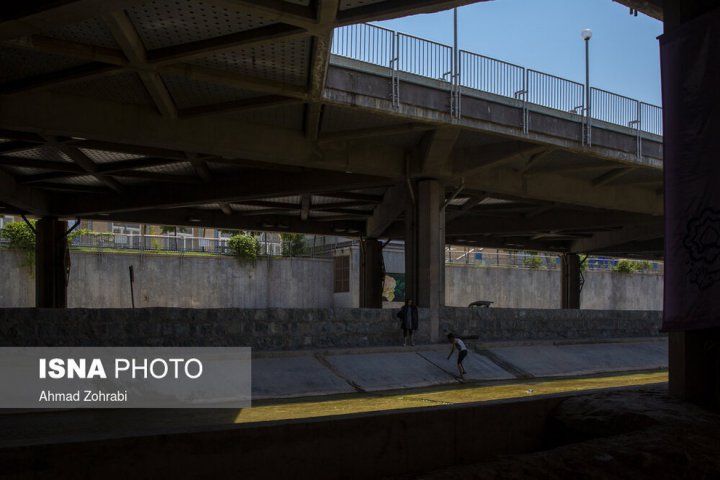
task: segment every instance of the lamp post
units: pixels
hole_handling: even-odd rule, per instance
[[[582,38],[585,42],[585,68],[586,72],[585,89],[586,96],[585,103],[586,127],[586,141],[589,146],[591,142],[590,130],[591,106],[591,96],[589,78],[589,42],[592,36],[592,30],[588,28],[582,30],[581,35]]]

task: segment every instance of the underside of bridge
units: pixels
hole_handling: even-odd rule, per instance
[[[393,80],[380,68],[331,55],[333,28],[449,8],[471,1],[385,0],[286,1],[214,0],[199,2],[160,0],[18,2],[3,10],[0,38],[0,212],[30,214],[51,221],[76,218],[356,236],[371,240],[382,238],[407,239],[410,292],[428,306],[438,302],[427,273],[441,271],[443,244],[619,255],[655,258],[662,256],[662,137],[638,134],[626,127],[596,126],[592,146],[584,141],[583,124],[567,112],[552,112],[462,92],[463,115],[453,115],[446,84],[408,74]],[[365,306],[378,306],[378,289],[373,287],[368,301]],[[371,259],[366,277],[377,279],[379,270]],[[38,268],[38,284],[55,276]],[[61,305],[52,300],[38,299],[38,305]],[[395,81],[401,93],[393,96]]]

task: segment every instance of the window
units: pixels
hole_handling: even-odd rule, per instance
[[[345,255],[343,256],[338,256],[334,257],[334,293],[349,292],[350,264],[350,255]]]

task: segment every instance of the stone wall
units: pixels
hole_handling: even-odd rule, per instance
[[[295,350],[308,348],[355,347],[399,345],[401,337],[396,310],[380,309],[192,309],[170,308],[118,309],[29,309],[0,309],[0,345],[93,346],[125,345],[176,346],[249,346],[261,350]],[[451,331],[463,336],[478,336],[481,341],[551,339],[642,337],[659,335],[661,312],[572,311],[548,310],[443,308],[440,320],[441,335]],[[420,308],[418,343],[429,342],[429,311]]]

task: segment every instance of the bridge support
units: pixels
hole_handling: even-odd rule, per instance
[[[664,329],[669,332],[669,385],[671,394],[709,408],[720,409],[720,276],[716,273],[720,268],[716,242],[708,242],[706,238],[714,238],[720,204],[720,192],[717,187],[720,170],[717,157],[720,147],[720,112],[717,102],[717,86],[720,81],[720,70],[708,67],[720,63],[720,8],[717,3],[704,0],[664,0],[663,11],[665,32],[661,39],[664,130],[665,248]]]
[[[413,184],[414,193],[409,201],[406,211],[405,259],[406,283],[406,298],[412,298],[418,306],[430,308],[430,335],[433,342],[439,340],[439,310],[444,304],[445,289],[444,266],[444,248],[445,230],[444,213],[441,208],[444,197],[444,189],[439,181],[432,179],[422,179]]]
[[[66,232],[67,227],[65,222],[60,221],[54,217],[43,217],[36,222],[35,274],[36,307],[43,308],[67,308],[67,281],[66,258],[67,243]]]
[[[360,256],[360,308],[382,308],[383,279],[384,275],[383,269],[382,250],[380,242],[376,239],[370,238],[366,238],[361,241]]]
[[[561,268],[561,287],[562,291],[561,298],[561,308],[566,309],[580,309],[580,282],[581,276],[579,255],[575,253],[567,253],[562,255]]]

